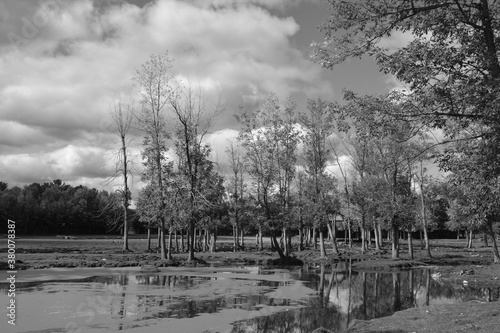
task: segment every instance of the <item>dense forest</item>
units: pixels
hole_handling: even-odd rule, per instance
[[[115,194],[80,185],[75,187],[65,184],[60,180],[55,180],[50,183],[34,183],[21,187],[15,187],[9,188],[7,183],[0,182],[0,210],[2,219],[10,219],[16,221],[16,235],[51,235],[60,234],[64,235],[117,233],[121,226],[116,224],[121,213],[119,200]],[[7,233],[6,223],[2,223],[2,233]]]

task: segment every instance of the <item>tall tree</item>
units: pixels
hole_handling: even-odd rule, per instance
[[[500,262],[500,255],[496,239],[498,233],[496,230],[500,220],[500,176],[492,177],[489,167],[483,164],[484,160],[479,157],[482,152],[484,141],[477,139],[456,142],[452,149],[455,153],[445,162],[446,170],[452,172],[451,178],[455,187],[461,195],[457,196],[461,200],[450,203],[450,207],[455,213],[450,215],[450,220],[454,221],[456,216],[470,216],[473,222],[486,229],[492,240],[492,246],[494,262]],[[490,165],[496,163],[496,157],[489,156],[490,160]]]
[[[309,100],[307,106],[309,114],[302,114],[300,120],[305,132],[303,137],[304,147],[304,155],[306,171],[313,181],[314,190],[312,196],[313,205],[320,209],[325,203],[322,199],[331,194],[332,187],[327,186],[326,169],[328,159],[330,154],[328,141],[334,133],[335,127],[333,113],[333,105],[322,100],[318,99],[317,101]],[[323,217],[323,221],[318,221],[318,227],[322,228],[326,226],[331,232],[333,252],[338,254],[338,249],[336,237],[336,228],[331,226],[328,214],[319,214]],[[326,255],[324,248],[323,234],[320,229],[320,242],[321,256],[323,259]],[[331,212],[334,207],[330,207]],[[334,213],[329,215],[334,215],[338,212],[332,213]]]
[[[145,63],[137,70],[134,80],[138,87],[141,98],[140,103],[141,107],[140,112],[137,116],[137,120],[145,135],[144,142],[145,150],[143,154],[143,158],[148,166],[146,169],[154,173],[153,177],[160,196],[160,205],[162,212],[166,209],[164,197],[164,173],[163,164],[166,158],[165,154],[168,150],[167,141],[171,136],[168,130],[166,114],[171,101],[173,97],[173,90],[171,84],[171,76],[172,60],[168,57],[168,53],[163,55],[151,55],[149,60]],[[161,259],[167,259],[165,239],[166,221],[165,214],[160,214],[160,234]]]
[[[296,151],[299,137],[299,133],[295,125],[295,103],[289,99],[282,108],[276,94],[270,94],[260,110],[252,113],[246,112],[236,117],[243,126],[239,138],[244,148],[249,167],[248,172],[257,185],[257,199],[264,212],[265,217],[271,231],[272,244],[277,250],[281,259],[285,259],[290,253],[290,238],[288,232],[291,220],[290,215],[291,185],[295,175]],[[276,240],[276,234],[279,230],[283,231],[285,243],[284,252]]]
[[[244,168],[242,152],[237,140],[229,140],[227,143],[226,152],[229,162],[229,166],[231,174],[229,178],[229,187],[231,190],[232,213],[234,214],[234,230],[233,234],[234,242],[234,249],[235,253],[240,247],[239,238],[241,208],[243,200],[243,195],[244,183],[243,174]]]
[[[357,183],[357,200],[352,202],[356,204],[363,236],[364,228],[368,228],[367,218],[389,221],[392,232],[392,254],[394,258],[399,257],[399,231],[406,223],[410,217],[405,214],[413,203],[413,197],[411,193],[412,161],[418,155],[414,143],[415,137],[420,133],[421,127],[404,120],[396,118],[392,115],[397,113],[401,106],[384,97],[368,96],[358,97],[348,92],[346,98],[348,103],[338,110],[336,117],[338,127],[348,144]],[[373,202],[368,202],[369,194],[359,190],[369,186],[378,188],[376,196],[372,196]],[[369,212],[372,206],[378,206],[377,213]]]
[[[129,218],[128,212],[131,198],[131,193],[129,187],[129,177],[131,173],[130,158],[127,148],[129,144],[129,132],[132,124],[133,114],[129,106],[123,105],[121,100],[114,101],[114,108],[111,115],[115,126],[115,130],[119,137],[121,146],[118,155],[118,161],[116,167],[116,173],[114,177],[121,176],[123,180],[123,189],[119,191],[122,197],[123,215],[123,251],[129,251],[129,243],[128,238],[129,226],[128,222]]]
[[[313,58],[324,67],[329,68],[352,57],[373,56],[382,72],[392,75],[409,86],[409,90],[400,101],[402,107],[399,113],[409,119],[418,119],[422,122],[443,129],[448,141],[481,139],[482,154],[477,156],[486,168],[488,177],[495,178],[500,174],[500,164],[498,160],[498,148],[500,144],[500,104],[497,99],[500,94],[500,61],[499,57],[500,5],[496,0],[424,0],[412,1],[400,0],[392,1],[376,0],[367,2],[360,0],[347,1],[329,0],[331,12],[329,19],[320,28],[325,35],[324,42],[315,44]],[[396,34],[402,34],[410,42],[396,47],[387,47],[381,42]],[[443,166],[454,153],[451,149],[443,157]]]
[[[203,173],[213,168],[212,163],[209,159],[210,147],[203,141],[211,126],[216,118],[223,110],[223,106],[221,102],[220,96],[212,103],[199,87],[196,91],[190,83],[185,85],[181,84],[176,92],[175,97],[171,99],[170,104],[177,121],[176,128],[176,152],[179,157],[179,170],[181,174],[185,176],[188,185],[189,197],[189,207],[190,207],[188,228],[190,243],[188,261],[195,260],[194,253],[195,229],[198,211],[206,200],[202,191],[202,181]]]

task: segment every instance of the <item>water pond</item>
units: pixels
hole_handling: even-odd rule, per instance
[[[4,320],[0,320],[0,332],[106,332],[121,331],[149,333],[153,332],[194,333],[225,332],[229,333],[300,332],[308,333],[321,326],[343,333],[352,319],[368,319],[391,315],[396,311],[430,304],[459,302],[472,300],[489,301],[499,301],[500,288],[482,288],[441,282],[430,269],[419,269],[389,273],[352,270],[348,262],[341,262],[335,265],[305,266],[286,269],[280,268],[252,267],[162,268],[159,273],[142,273],[136,268],[56,269],[19,271],[16,286],[17,324],[14,328]],[[7,302],[8,285],[0,282],[0,294],[2,305]],[[2,316],[6,317],[6,309],[2,306]]]

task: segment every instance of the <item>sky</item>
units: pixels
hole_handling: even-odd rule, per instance
[[[216,159],[224,160],[224,148],[227,139],[236,136],[238,127],[233,115],[241,109],[253,110],[259,107],[269,93],[274,92],[284,101],[289,96],[296,101],[299,111],[305,111],[306,100],[320,98],[330,101],[341,101],[343,88],[362,93],[386,93],[399,85],[391,76],[380,74],[372,59],[351,60],[330,72],[309,60],[310,44],[324,37],[317,27],[328,18],[328,7],[325,0],[160,0],[152,2],[143,0],[67,0],[7,0],[0,3],[0,180],[12,186],[61,179],[68,184],[77,185],[81,184],[100,189],[116,186],[116,182],[107,181],[114,173],[118,138],[109,125],[113,101],[120,97],[132,101],[138,100],[138,93],[132,79],[136,70],[153,54],[167,54],[174,59],[172,75],[199,85],[209,92],[221,92],[225,107],[206,139],[213,145]],[[141,138],[130,144],[136,166],[132,187],[135,193],[143,185],[140,180],[140,160]],[[397,35],[389,43],[401,43]]]

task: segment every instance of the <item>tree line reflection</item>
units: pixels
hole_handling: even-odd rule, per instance
[[[256,332],[284,332],[305,333],[310,332],[319,327],[324,327],[337,332],[345,332],[351,320],[358,319],[366,320],[390,315],[397,311],[415,307],[422,307],[430,304],[449,303],[474,300],[489,301],[498,301],[500,297],[500,287],[489,287],[477,288],[441,282],[433,279],[429,269],[423,269],[393,272],[361,271],[355,271],[351,268],[350,261],[346,261],[330,265],[323,264],[318,267],[306,266],[297,272],[297,278],[308,280],[308,285],[317,291],[318,297],[309,299],[306,307],[293,311],[282,312],[237,323],[231,333]]]
[[[88,278],[78,282],[85,283],[85,288],[102,291],[102,296],[94,309],[97,313],[109,315],[112,323],[110,329],[123,330],[146,325],[153,325],[163,318],[192,318],[201,314],[217,313],[225,309],[240,309],[249,314],[233,324],[232,333],[255,332],[310,332],[320,326],[342,333],[354,319],[369,319],[386,316],[404,309],[432,304],[474,300],[489,301],[498,301],[500,297],[500,287],[478,287],[444,283],[433,278],[429,269],[421,269],[395,272],[359,271],[352,269],[350,259],[332,264],[308,265],[289,270],[258,267],[247,268],[249,272],[238,279],[226,277],[222,274],[207,276],[200,276],[155,274],[119,275]],[[76,283],[59,281],[39,284],[28,283],[18,291],[28,293],[53,284]],[[258,280],[270,275],[274,277],[266,280]]]

